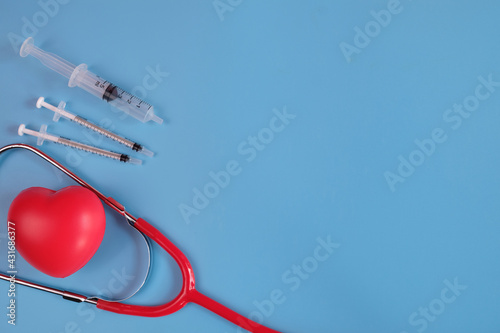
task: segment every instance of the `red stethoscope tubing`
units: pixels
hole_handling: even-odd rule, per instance
[[[103,202],[122,215],[138,230],[161,246],[170,256],[172,256],[181,269],[183,280],[181,291],[175,298],[166,304],[154,306],[142,306],[109,301],[98,299],[95,304],[100,309],[120,314],[148,317],[156,317],[168,315],[181,309],[188,303],[194,303],[204,307],[233,323],[251,332],[258,333],[279,333],[279,332],[266,327],[243,316],[199,292],[195,288],[195,279],[192,267],[188,259],[169,239],[153,226],[141,218],[136,218],[126,212],[124,206],[112,198],[104,195],[54,159],[38,149],[26,144],[12,144],[0,148],[0,155],[12,149],[24,149],[34,153],[57,168],[79,184],[95,193]],[[76,298],[79,302],[84,301],[85,297],[74,293],[63,292],[64,295],[68,294],[71,299]],[[49,288],[55,292],[61,294],[60,290]],[[7,275],[0,274],[3,277],[8,279]]]
[[[200,305],[233,323],[251,332],[260,333],[275,333],[279,332],[266,327],[243,316],[210,298],[199,292],[195,288],[195,279],[192,267],[186,256],[168,239],[163,234],[150,224],[143,219],[139,218],[133,226],[158,244],[168,253],[172,256],[181,269],[183,280],[181,291],[173,300],[163,305],[151,306],[142,306],[119,303],[102,300],[97,300],[97,308],[108,311],[128,315],[151,317],[156,317],[168,315],[181,309],[190,302]]]

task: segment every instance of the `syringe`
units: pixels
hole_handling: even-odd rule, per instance
[[[46,133],[47,125],[42,125],[39,132],[32,130],[26,128],[25,124],[21,124],[18,129],[18,134],[22,136],[26,134],[37,137],[37,145],[42,145],[45,139],[47,140],[74,148],[79,149],[99,155],[114,159],[122,162],[140,165],[142,164],[142,160],[136,159],[124,154],[117,153],[92,146],[54,135]]]
[[[77,86],[102,99],[121,110],[141,121],[146,122],[151,120],[160,124],[164,121],[154,114],[153,106],[96,75],[87,70],[87,64],[81,64],[76,66],[54,54],[42,50],[34,45],[34,38],[28,37],[23,43],[20,49],[20,53],[21,57],[25,57],[29,54],[40,60],[44,65],[69,79],[68,87],[73,87]]]
[[[65,110],[66,102],[61,101],[57,107],[46,102],[45,103],[44,97],[40,97],[37,101],[36,106],[38,108],[44,107],[54,112],[53,120],[56,121],[62,116],[107,137],[108,137],[138,152],[142,153],[147,156],[151,157],[155,154],[150,151],[143,146],[137,143],[120,136],[110,131],[98,126],[91,122],[81,117],[71,113]]]

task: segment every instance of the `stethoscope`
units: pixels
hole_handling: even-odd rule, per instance
[[[266,327],[243,316],[212,299],[196,290],[195,285],[195,279],[193,269],[187,257],[168,239],[154,227],[141,218],[136,218],[126,211],[123,205],[112,198],[104,195],[51,157],[34,147],[24,144],[12,144],[0,148],[0,155],[7,151],[15,149],[25,149],[37,155],[64,173],[80,185],[90,190],[96,195],[107,205],[126,218],[127,222],[138,231],[158,244],[174,259],[180,268],[182,275],[182,288],[178,295],[171,301],[162,305],[148,306],[125,304],[120,301],[112,301],[94,297],[89,297],[75,293],[54,288],[16,278],[14,283],[62,296],[66,300],[89,303],[94,305],[99,309],[121,314],[148,317],[158,317],[168,315],[180,310],[188,303],[195,303],[215,313],[233,323],[249,331],[265,333],[279,332]],[[0,273],[0,280],[12,281],[9,276]]]

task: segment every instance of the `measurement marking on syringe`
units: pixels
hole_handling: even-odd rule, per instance
[[[89,71],[86,64],[81,64],[76,66],[53,54],[44,51],[34,45],[32,36],[25,40],[20,50],[20,55],[23,57],[31,55],[38,59],[45,65],[69,79],[69,87],[79,87],[99,98],[109,103],[113,106],[125,112],[143,122],[150,121],[154,121],[158,123],[163,123],[162,119],[155,115],[153,106],[148,107],[144,106],[149,104],[140,103],[141,99],[129,93]]]
[[[130,157],[129,155],[117,153],[93,146],[92,146],[63,137],[53,135],[46,133],[46,125],[42,125],[40,132],[34,131],[26,128],[25,124],[21,124],[18,129],[18,134],[21,136],[25,134],[31,135],[39,138],[39,145],[43,144],[43,140],[47,140],[67,146],[85,151],[117,160],[123,162],[135,164],[142,164],[142,160],[140,160]]]

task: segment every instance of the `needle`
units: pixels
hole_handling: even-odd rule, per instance
[[[151,157],[155,154],[143,146],[137,143],[127,139],[103,128],[81,117],[71,113],[64,109],[67,104],[63,101],[59,103],[58,108],[44,101],[44,97],[40,97],[36,104],[37,108],[44,107],[55,112],[53,120],[56,121],[62,116],[92,130],[116,141],[130,148],[147,156]]]
[[[21,137],[25,134],[37,137],[37,145],[42,145],[45,140],[47,140],[74,148],[79,149],[110,158],[123,162],[128,163],[135,164],[139,165],[142,164],[142,160],[136,159],[129,156],[129,155],[117,153],[92,146],[68,139],[46,133],[47,125],[42,125],[39,132],[26,128],[25,124],[21,124],[18,129],[18,133]]]

